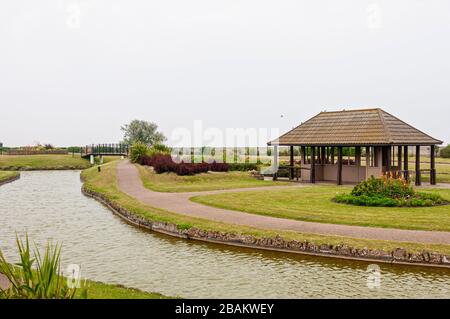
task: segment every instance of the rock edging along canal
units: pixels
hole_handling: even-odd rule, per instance
[[[450,256],[440,254],[431,252],[411,253],[401,248],[395,250],[390,252],[381,250],[357,249],[343,244],[335,246],[322,244],[318,245],[309,242],[287,241],[279,236],[272,238],[259,238],[249,235],[243,235],[213,231],[206,231],[193,227],[186,229],[179,229],[176,224],[164,222],[150,221],[135,215],[130,212],[105,196],[83,186],[82,191],[84,195],[95,199],[103,204],[107,207],[115,214],[129,223],[141,228],[180,238],[196,240],[213,243],[258,249],[326,257],[358,260],[362,261],[412,265],[450,268]]]

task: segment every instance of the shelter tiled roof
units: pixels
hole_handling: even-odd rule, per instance
[[[433,145],[442,144],[443,142],[428,135],[395,117],[379,108],[372,109],[350,110],[330,112],[322,112],[277,139],[267,144],[271,145],[337,146],[391,145]]]

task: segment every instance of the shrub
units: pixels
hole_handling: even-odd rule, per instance
[[[360,206],[364,206],[387,207],[391,207],[398,206],[395,200],[387,197],[377,196],[370,196],[364,195],[360,196],[356,196],[349,194],[340,194],[335,197],[336,202],[348,204]]]
[[[156,173],[160,174],[166,172],[175,172],[177,164],[173,161],[170,155],[156,155],[151,157],[147,157],[147,156],[144,158],[146,163],[141,163],[144,165],[152,166],[154,169]]]
[[[149,150],[147,145],[143,143],[139,142],[137,142],[132,145],[130,153],[130,158],[133,163],[137,163],[141,161],[142,157],[146,156],[148,151]]]
[[[230,165],[226,163],[216,163],[215,161],[211,164],[210,165],[210,170],[214,172],[228,172],[230,169]]]
[[[170,155],[170,148],[162,144],[157,144],[150,148],[147,153],[148,156],[151,157],[158,155]]]
[[[152,146],[151,150],[153,150],[160,153],[165,154],[170,154],[171,150],[170,148],[163,144],[154,144],[156,145]]]
[[[450,158],[450,145],[449,145],[444,148],[440,150],[440,156],[444,158]]]
[[[383,178],[377,179],[373,177],[355,186],[350,194],[339,194],[334,199],[336,202],[354,205],[363,206],[394,207],[401,207],[405,206],[412,207],[428,207],[447,203],[440,195],[431,193],[422,193],[416,192],[410,184],[402,178],[397,179],[390,176],[383,176]]]
[[[53,246],[48,243],[43,256],[36,247],[32,258],[29,243],[28,236],[27,234],[25,243],[17,237],[16,241],[19,253],[20,263],[13,265],[8,262],[0,250],[0,272],[6,277],[9,282],[10,287],[5,290],[0,289],[0,298],[11,299],[73,299],[76,292],[76,288],[70,288],[67,284],[67,280],[63,275],[60,269],[60,246]],[[87,298],[87,292],[84,288],[82,292],[82,297]],[[36,262],[36,268],[32,267]]]
[[[229,165],[224,163],[218,163],[214,162],[210,164],[206,163],[175,163],[172,159],[171,155],[163,154],[157,154],[152,156],[147,155],[143,156],[139,162],[141,165],[152,166],[157,174],[168,172],[173,172],[180,176],[200,174],[201,173],[207,173],[208,171],[221,172],[227,172],[229,169]]]
[[[410,183],[402,178],[392,178],[389,176],[384,176],[378,180],[372,176],[372,177],[367,180],[362,182],[354,187],[351,193],[352,195],[357,196],[365,195],[370,196],[381,196],[395,198],[400,198],[408,196],[413,196],[415,192]]]

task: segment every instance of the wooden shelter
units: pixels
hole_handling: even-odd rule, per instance
[[[294,177],[294,170],[299,168],[294,166],[294,147],[300,147],[301,161],[300,160],[301,180],[313,183],[317,181],[337,181],[338,186],[344,183],[357,183],[372,176],[379,177],[388,172],[397,175],[402,174],[406,179],[410,180],[409,159],[409,147],[414,146],[416,150],[415,182],[417,186],[421,184],[421,173],[426,172],[430,174],[430,183],[436,185],[435,146],[444,143],[428,135],[379,108],[372,109],[348,110],[332,112],[322,112],[268,144],[275,147],[275,156],[278,156],[277,146],[290,146],[290,177]],[[421,169],[420,163],[421,147],[430,146],[430,170]],[[277,158],[274,163],[279,163]]]

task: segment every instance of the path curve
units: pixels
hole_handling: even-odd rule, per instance
[[[144,187],[138,169],[128,161],[121,161],[117,167],[117,177],[119,190],[148,205],[180,214],[221,222],[270,230],[281,230],[324,235],[330,235],[379,240],[388,240],[404,242],[413,242],[429,244],[450,244],[450,232],[432,231],[424,231],[393,229],[318,223],[278,218],[247,213],[211,207],[190,201],[189,198],[199,195],[214,194],[224,192],[242,192],[256,189],[262,191],[269,189],[294,186],[279,186],[215,191],[182,193],[165,193],[152,191]]]

